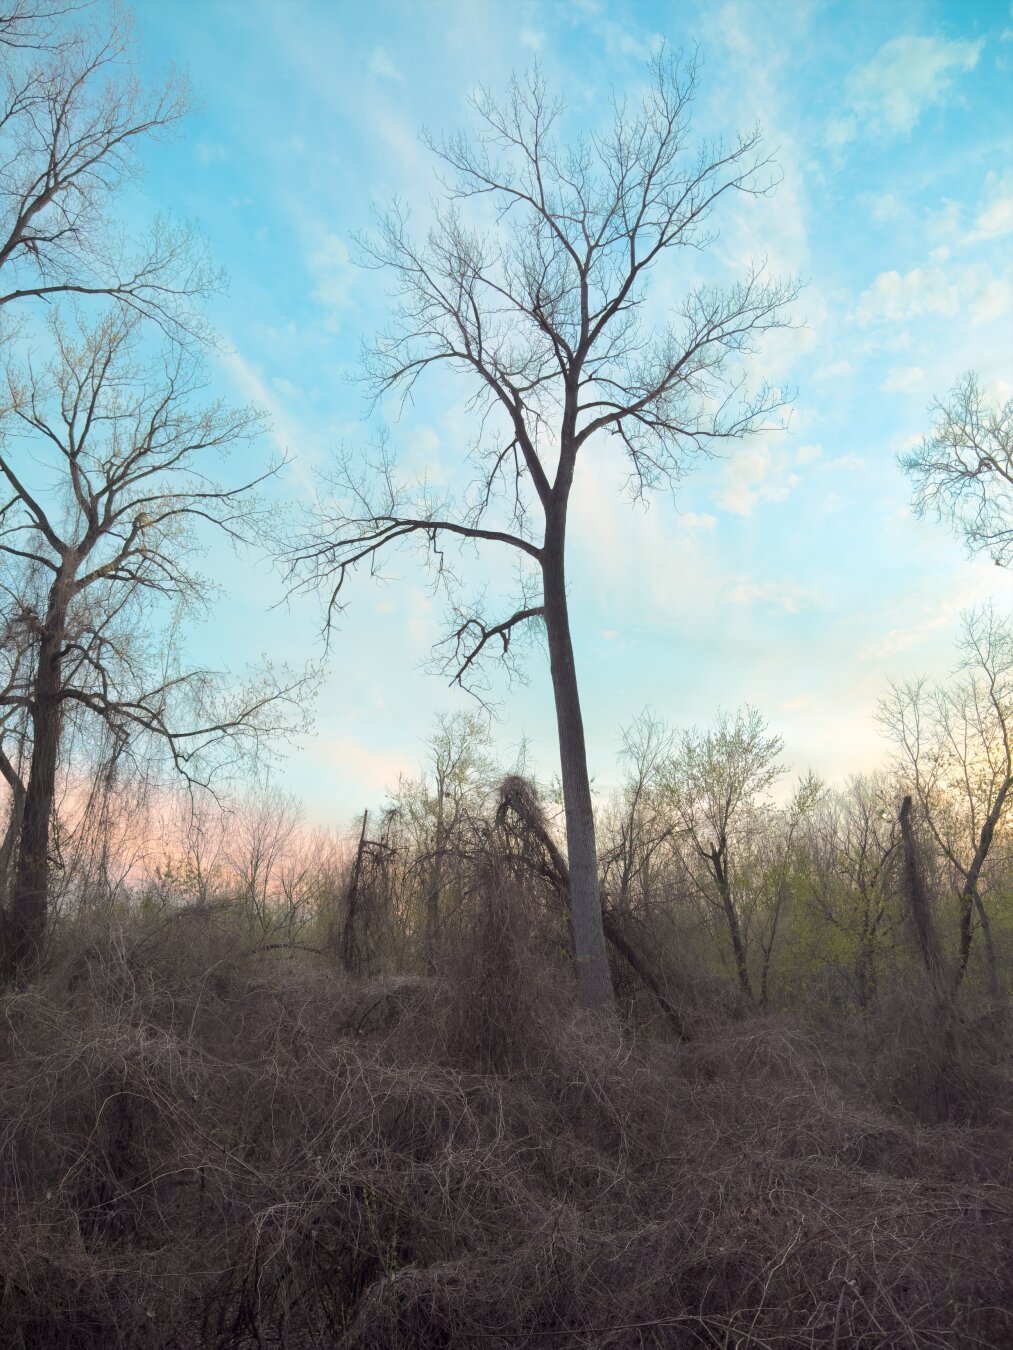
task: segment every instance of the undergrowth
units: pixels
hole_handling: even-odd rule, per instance
[[[4,994],[0,1003],[0,1343],[15,1350],[188,1350],[192,1347],[539,1347],[855,1347],[997,1347],[1013,1344],[1013,1300],[1008,1027],[1002,1015],[950,1011],[946,1038],[928,1035],[940,1013],[919,995],[891,1001],[837,1033],[780,1017],[699,1018],[687,1042],[575,1015],[565,960],[513,887],[491,876],[443,934],[444,963],[435,977],[351,979],[319,957],[245,950],[226,911],[212,909],[68,932],[41,980]]]

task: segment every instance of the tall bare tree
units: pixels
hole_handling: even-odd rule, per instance
[[[456,498],[401,475],[387,444],[364,466],[346,458],[293,560],[298,577],[327,588],[331,618],[353,569],[378,567],[380,555],[400,543],[416,543],[452,596],[447,668],[457,682],[475,688],[483,656],[509,656],[518,636],[538,624],[547,638],[559,740],[575,950],[581,1000],[586,1007],[612,1008],[613,994],[603,934],[592,803],[569,611],[566,542],[572,488],[581,454],[593,439],[610,436],[626,458],[633,498],[674,485],[694,455],[767,427],[784,400],[776,390],[748,388],[736,358],[753,350],[764,331],[785,324],[784,307],[798,293],[796,282],[766,279],[760,264],[729,288],[706,286],[692,290],[666,320],[647,312],[650,278],[663,264],[711,242],[708,221],[724,196],[769,193],[777,178],[754,130],[730,143],[691,143],[690,112],[697,85],[696,65],[662,54],[651,64],[649,84],[637,109],[615,98],[609,125],[566,142],[561,135],[563,104],[551,99],[539,74],[511,83],[503,103],[482,91],[473,99],[477,133],[425,140],[444,172],[444,199],[425,238],[412,238],[406,212],[395,205],[365,245],[367,260],[394,277],[397,299],[390,327],[374,346],[366,368],[374,395],[408,397],[421,376],[442,367],[457,373],[470,393],[475,430],[470,454],[477,473],[471,489]],[[449,551],[455,543],[509,551],[519,567],[516,598],[503,614],[463,598]]]
[[[217,454],[249,438],[257,426],[253,414],[216,405],[194,406],[201,372],[183,348],[173,343],[155,364],[137,359],[142,321],[137,314],[117,308],[96,327],[68,331],[57,316],[51,325],[55,354],[45,370],[10,371],[4,441],[0,445],[0,481],[7,491],[0,505],[0,551],[7,577],[20,567],[39,574],[39,606],[34,608],[24,587],[9,586],[33,659],[14,665],[0,700],[0,711],[20,713],[29,741],[18,854],[9,903],[7,968],[31,966],[38,958],[46,930],[49,840],[61,744],[68,716],[97,717],[120,747],[156,739],[165,747],[176,770],[193,782],[205,782],[218,759],[277,724],[285,691],[269,676],[235,692],[212,670],[187,669],[180,663],[177,614],[203,605],[210,586],[191,566],[199,530],[210,526],[239,542],[256,528],[255,480],[228,488],[210,476]],[[0,768],[9,782],[18,774],[11,756],[0,746]],[[152,632],[150,619],[164,619]]]
[[[971,949],[975,913],[981,926],[991,988],[996,992],[998,983],[989,917],[981,895],[986,866],[997,836],[1009,819],[1013,790],[1013,625],[988,606],[964,614],[959,663],[953,680],[932,687],[924,680],[890,687],[879,708],[880,723],[895,745],[898,762],[935,843],[956,878],[959,910],[958,985],[965,974]]]
[[[985,552],[1002,567],[1013,561],[1013,399],[988,401],[977,376],[971,371],[958,381],[945,401],[937,401],[931,410],[935,415],[933,430],[916,448],[900,457],[900,464],[914,481],[914,507],[919,516],[929,511],[939,519],[948,519],[965,541],[970,552]]]

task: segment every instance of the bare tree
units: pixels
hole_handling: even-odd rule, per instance
[[[976,913],[986,949],[990,985],[995,992],[998,985],[990,923],[981,893],[984,870],[997,834],[1008,819],[1013,788],[1013,626],[987,606],[964,614],[959,663],[953,681],[933,687],[923,680],[892,687],[880,703],[879,720],[895,745],[900,768],[912,782],[912,794],[923,815],[934,842],[956,877],[959,907],[959,954],[956,980],[959,985],[966,970],[971,949],[974,917]]]
[[[749,968],[747,942],[735,884],[736,849],[769,788],[783,772],[778,762],[784,745],[780,737],[770,736],[760,712],[748,705],[732,718],[721,714],[714,728],[706,732],[695,730],[684,733],[674,751],[666,773],[669,800],[680,834],[688,842],[690,857],[703,865],[703,880],[691,869],[704,899],[720,914],[730,940],[737,978],[744,994],[752,1000],[753,990]]]
[[[428,761],[420,778],[402,780],[392,805],[399,813],[404,828],[408,833],[423,870],[425,956],[428,972],[433,973],[439,951],[445,880],[449,856],[454,847],[461,848],[463,828],[477,817],[484,798],[493,794],[497,775],[490,749],[488,722],[478,714],[461,712],[439,716],[428,746]]]
[[[882,948],[897,924],[895,897],[898,869],[894,865],[898,844],[898,823],[895,786],[890,778],[882,774],[871,777],[853,777],[844,788],[825,796],[806,821],[801,837],[802,865],[806,873],[809,897],[822,918],[839,934],[850,957],[856,1002],[866,1009],[877,994]]]
[[[769,823],[759,843],[759,868],[762,884],[762,910],[759,916],[757,940],[761,955],[760,967],[759,1007],[768,1007],[770,976],[774,954],[796,884],[799,861],[798,837],[817,808],[825,790],[823,782],[811,771],[801,777],[788,807]]]
[[[933,431],[915,449],[901,456],[899,462],[915,483],[914,506],[919,516],[929,511],[939,519],[948,519],[965,541],[970,552],[987,552],[999,566],[1013,562],[1013,400],[988,402],[977,377],[972,371],[959,380],[945,401],[936,401],[931,410],[935,415]]]
[[[84,9],[91,0],[71,0],[67,3],[49,3],[45,0],[6,0],[0,12],[0,49],[5,48],[9,51],[32,50],[60,45],[56,33],[57,25],[70,14]]]
[[[0,91],[0,320],[16,312],[23,301],[49,302],[70,295],[112,298],[155,321],[167,334],[187,338],[203,332],[204,324],[189,302],[218,281],[191,231],[156,222],[146,242],[130,244],[108,210],[118,190],[137,170],[137,146],[174,128],[188,109],[186,85],[174,76],[149,90],[137,79],[130,20],[116,10],[107,24],[85,21],[97,13],[89,7],[8,0],[0,12],[0,44],[7,45]],[[85,9],[80,28],[71,28],[69,16]]]
[[[250,538],[257,526],[255,480],[228,488],[210,476],[217,454],[250,437],[258,426],[253,414],[218,405],[193,406],[200,384],[199,366],[175,343],[153,364],[138,360],[141,318],[120,308],[93,329],[68,330],[56,316],[51,327],[55,354],[47,369],[10,372],[8,433],[0,447],[0,480],[8,491],[0,506],[0,550],[7,569],[36,568],[42,581],[38,610],[23,601],[17,618],[33,650],[32,659],[15,665],[0,700],[0,709],[17,712],[27,724],[30,746],[17,861],[9,905],[8,967],[21,968],[38,960],[47,919],[48,849],[59,756],[68,715],[98,718],[121,748],[155,739],[167,750],[173,767],[191,783],[207,783],[216,766],[276,726],[295,686],[281,688],[270,673],[233,692],[217,673],[181,665],[177,616],[206,604],[210,584],[190,567],[200,529],[212,527],[237,542]],[[9,783],[17,770],[5,748],[0,748],[0,767]],[[164,618],[156,640],[149,620]],[[12,584],[15,599],[26,592]]]
[[[665,260],[709,243],[708,221],[723,196],[768,193],[776,180],[756,130],[730,144],[690,145],[690,111],[697,84],[695,64],[661,54],[651,65],[649,87],[636,111],[615,98],[610,126],[564,144],[560,136],[563,106],[549,98],[539,73],[511,84],[503,104],[481,91],[472,102],[480,124],[474,137],[425,138],[445,172],[445,200],[424,240],[412,239],[406,212],[396,205],[365,245],[367,260],[394,276],[398,300],[390,328],[373,347],[367,366],[373,394],[409,396],[421,375],[441,366],[458,373],[470,391],[475,431],[470,455],[477,474],[471,489],[457,498],[401,476],[387,445],[362,469],[347,458],[336,475],[334,500],[323,505],[293,558],[294,575],[328,590],[330,622],[350,573],[361,566],[374,570],[391,546],[416,542],[452,597],[446,669],[464,687],[481,687],[480,661],[491,653],[509,658],[518,636],[540,625],[547,639],[559,741],[575,951],[582,1004],[611,1009],[614,1001],[602,926],[594,821],[567,595],[566,542],[571,493],[580,454],[595,437],[613,436],[628,465],[631,497],[674,486],[694,455],[767,427],[784,400],[775,390],[749,388],[736,363],[769,329],[785,325],[784,306],[797,295],[797,283],[765,279],[761,264],[728,289],[706,286],[692,291],[666,323],[646,314],[649,279]],[[450,549],[455,545],[509,550],[518,566],[517,596],[502,614],[465,598],[457,584]],[[470,222],[484,204],[495,223],[476,229]]]

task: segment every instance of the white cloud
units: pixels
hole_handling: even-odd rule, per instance
[[[813,379],[821,381],[846,378],[851,375],[853,368],[851,362],[844,359],[820,367],[813,373]]]
[[[346,308],[350,302],[349,294],[352,272],[348,248],[340,237],[332,233],[325,233],[308,255],[307,264],[315,283],[313,291],[314,298],[322,304],[336,308]]]
[[[888,192],[880,194],[869,194],[868,198],[870,213],[875,222],[881,224],[896,221],[907,213],[907,209],[894,193]]]
[[[895,366],[890,369],[880,386],[881,391],[889,393],[919,393],[925,388],[925,378],[924,371],[918,366]]]
[[[851,73],[846,83],[846,115],[831,120],[826,136],[831,145],[840,146],[854,139],[862,129],[884,137],[909,134],[925,110],[944,101],[954,78],[975,68],[984,42],[908,35],[889,40],[868,63]]]
[[[709,513],[697,513],[689,511],[680,513],[679,519],[681,524],[688,528],[710,530],[715,527],[717,518]]]
[[[784,582],[769,580],[757,582],[751,576],[729,578],[730,584],[720,597],[725,603],[749,606],[760,604],[794,614],[798,613],[817,598],[813,589],[790,581]]]
[[[856,309],[856,317],[861,324],[868,324],[879,321],[898,322],[920,315],[934,313],[950,316],[955,314],[959,306],[958,289],[940,268],[916,268],[903,275],[895,271],[880,273],[869,288],[860,296]]]
[[[386,48],[378,45],[371,54],[367,66],[369,73],[378,78],[384,78],[399,81],[403,80],[403,75]]]
[[[194,147],[194,155],[200,165],[206,168],[223,161],[228,158],[228,150],[224,145],[207,142],[197,142]]]
[[[819,446],[804,445],[792,450],[768,443],[758,442],[747,446],[734,455],[724,466],[721,474],[722,484],[717,494],[717,500],[724,508],[739,516],[749,516],[758,503],[784,501],[802,480],[797,469],[818,459],[822,452]]]
[[[986,282],[972,303],[971,312],[973,322],[981,323],[1005,316],[1009,316],[1013,311],[1013,287],[1008,279],[994,278]]]
[[[519,35],[519,40],[522,46],[529,48],[537,53],[542,50],[545,40],[545,35],[544,31],[530,28],[526,26],[521,28]]]
[[[972,243],[998,238],[1013,231],[1013,175],[1007,174],[1002,177],[990,172],[986,181],[986,204],[977,215],[973,229],[965,236],[965,242]]]

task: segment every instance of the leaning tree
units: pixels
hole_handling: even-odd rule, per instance
[[[578,460],[593,440],[611,435],[627,462],[633,498],[674,484],[693,454],[766,428],[785,401],[778,391],[748,385],[739,357],[754,350],[763,332],[780,325],[798,284],[766,277],[760,264],[729,286],[699,285],[662,319],[647,309],[652,275],[713,240],[708,221],[723,197],[770,192],[777,176],[755,130],[726,144],[693,142],[689,118],[697,85],[696,63],[662,53],[654,60],[639,108],[613,97],[609,125],[566,139],[563,106],[549,97],[539,73],[511,83],[503,103],[482,90],[473,100],[476,134],[423,139],[440,164],[443,198],[424,237],[413,237],[406,210],[395,204],[364,244],[366,260],[391,275],[397,292],[390,325],[369,351],[366,374],[375,397],[410,396],[418,380],[441,366],[456,372],[470,396],[474,430],[470,452],[478,477],[462,494],[443,494],[401,472],[387,440],[365,461],[349,454],[340,463],[328,494],[292,557],[296,576],[327,591],[329,623],[353,569],[379,566],[379,555],[403,542],[416,542],[452,595],[447,667],[457,684],[474,688],[483,656],[507,655],[519,634],[540,624],[546,634],[557,720],[569,861],[572,925],[581,1000],[586,1007],[610,1008],[613,994],[603,935],[593,813],[569,612],[566,555],[568,514]],[[469,601],[457,584],[451,547],[456,543],[506,550],[518,565],[518,592],[504,614]]]

